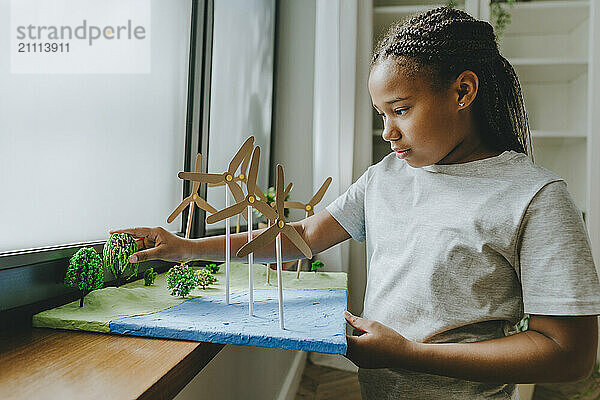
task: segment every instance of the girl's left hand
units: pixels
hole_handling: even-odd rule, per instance
[[[414,350],[415,343],[405,338],[394,330],[376,321],[369,320],[352,315],[349,311],[344,311],[345,318],[349,324],[358,330],[366,333],[359,336],[351,336],[347,335],[347,340],[348,348],[345,356],[355,364],[362,368],[391,368],[389,367],[401,368],[406,360],[411,358]]]

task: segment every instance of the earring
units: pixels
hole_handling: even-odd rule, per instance
[[[457,104],[460,106],[464,106],[465,103],[463,102]]]

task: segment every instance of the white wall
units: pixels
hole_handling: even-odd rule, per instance
[[[299,352],[291,350],[286,350],[265,348],[228,345],[176,396],[175,400],[215,399],[222,400],[262,400],[279,399],[284,400],[289,385],[288,374],[296,356]],[[296,381],[296,388],[292,388],[293,398],[294,400],[298,382]]]

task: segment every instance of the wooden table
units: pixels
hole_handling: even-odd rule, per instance
[[[30,328],[28,329],[0,334],[0,399],[136,399],[172,399],[224,346],[220,344],[125,336],[88,332]]]

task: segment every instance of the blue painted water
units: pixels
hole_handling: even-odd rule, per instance
[[[225,304],[225,295],[211,295],[194,298],[171,308],[152,314],[119,319],[110,322],[110,333],[140,336],[179,339],[208,342],[311,351],[325,353],[346,354],[346,324],[343,313],[347,304],[347,291],[342,289],[296,290],[284,290],[284,312],[285,330],[279,328],[278,301],[277,289],[254,290],[254,316],[248,316],[248,292],[230,294],[230,305]]]

